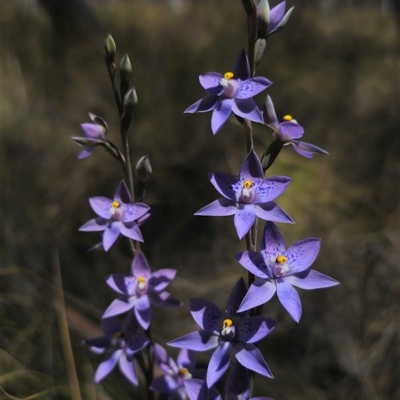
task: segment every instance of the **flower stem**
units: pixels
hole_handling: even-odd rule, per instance
[[[121,116],[123,112],[123,109],[122,104],[119,97],[118,91],[115,84],[115,75],[116,67],[114,63],[110,63],[106,56],[105,61],[106,59],[106,63],[107,69],[111,82],[114,95],[118,109],[119,115]]]

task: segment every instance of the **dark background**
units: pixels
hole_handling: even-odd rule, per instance
[[[240,0],[124,1],[2,1],[2,87],[1,100],[2,122],[1,354],[1,395],[5,398],[21,398],[38,393],[37,399],[78,399],[77,384],[83,399],[139,399],[144,393],[129,386],[116,370],[99,385],[93,385],[93,372],[102,358],[89,354],[80,341],[98,335],[100,315],[116,295],[103,283],[106,273],[128,272],[131,260],[128,245],[122,240],[108,252],[86,250],[99,241],[97,233],[78,233],[78,227],[94,216],[86,198],[98,195],[111,197],[123,175],[118,164],[100,148],[89,159],[76,160],[80,150],[69,138],[80,134],[79,124],[88,121],[88,111],[101,116],[109,123],[109,138],[119,145],[118,117],[104,61],[104,38],[111,32],[117,44],[117,66],[125,53],[129,54],[133,68],[132,80],[140,101],[130,132],[133,164],[144,154],[150,155],[154,173],[147,189],[146,201],[152,208],[152,216],[142,229],[146,243],[142,247],[153,269],[169,267],[179,270],[168,290],[186,304],[179,310],[154,310],[153,339],[164,343],[197,328],[188,311],[188,297],[204,297],[223,307],[236,279],[247,274],[232,256],[246,248],[244,241],[238,242],[231,218],[193,218],[193,213],[218,196],[205,175],[213,169],[237,174],[246,154],[243,130],[233,117],[215,138],[210,129],[210,114],[183,115],[184,109],[206,94],[198,82],[198,75],[208,71],[226,72],[241,47],[246,47],[246,18]],[[278,327],[260,346],[276,380],[257,377],[254,394],[270,396],[277,400],[392,399],[399,398],[399,156],[398,3],[389,1],[337,1],[288,1],[297,7],[284,31],[271,39],[257,73],[275,82],[269,91],[279,115],[292,114],[306,129],[304,140],[326,149],[331,155],[307,160],[285,147],[268,174],[292,176],[293,182],[277,202],[296,220],[296,225],[280,225],[288,245],[307,236],[322,237],[322,248],[314,268],[341,281],[340,287],[308,292],[299,290],[305,312],[299,325],[293,322],[275,298],[263,309],[278,321]],[[260,156],[272,139],[267,127],[254,126],[255,148]],[[255,99],[261,106],[265,92]],[[199,355],[200,362],[206,362],[207,355]],[[61,270],[63,292],[58,277]]]

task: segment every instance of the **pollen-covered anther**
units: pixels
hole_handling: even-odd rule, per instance
[[[113,334],[113,338],[116,339],[121,339],[119,338],[123,337],[123,333],[121,331],[117,331]]]
[[[276,263],[274,267],[274,274],[276,277],[280,277],[284,276],[289,270],[289,267],[287,263],[287,258],[283,255],[279,255],[276,259]]]
[[[122,220],[123,216],[123,207],[121,207],[121,203],[117,201],[113,201],[111,204],[110,211],[110,213],[114,220],[118,220],[118,221]]]
[[[141,276],[137,279],[137,290],[139,293],[143,293],[144,292],[147,290],[147,282],[145,277]]]
[[[235,336],[235,327],[232,320],[228,318],[224,320],[222,325],[223,327],[221,333],[221,335],[230,340],[234,338]]]
[[[255,194],[255,192],[253,186],[253,182],[249,180],[245,180],[242,187],[241,196],[241,200],[245,203],[250,203],[254,200]]]
[[[276,262],[280,264],[283,264],[287,262],[287,258],[283,255],[279,255],[276,259]]]
[[[294,118],[290,115],[285,115],[283,118],[284,121],[292,121],[293,119]]]
[[[189,372],[187,368],[183,367],[181,369],[180,367],[179,374],[185,379],[190,379],[192,378],[192,374]]]
[[[226,80],[230,80],[230,79],[234,78],[234,73],[230,72],[226,72],[224,75],[224,77]]]

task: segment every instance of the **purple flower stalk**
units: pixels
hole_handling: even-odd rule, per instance
[[[266,362],[258,349],[254,344],[269,334],[276,327],[276,322],[269,317],[257,316],[250,317],[247,313],[237,313],[238,307],[246,292],[246,286],[242,277],[236,284],[228,300],[224,317],[216,305],[206,300],[200,299],[190,299],[190,308],[192,316],[201,329],[171,341],[168,344],[174,347],[183,348],[196,351],[204,351],[216,348],[209,362],[206,379],[208,388],[214,385],[229,367],[231,352],[235,355],[238,362],[244,367],[269,378],[273,377]]]
[[[151,319],[151,304],[161,307],[170,307],[179,306],[183,304],[164,290],[166,287],[176,275],[176,270],[170,269],[160,269],[152,274],[148,263],[144,254],[139,251],[136,255],[131,265],[131,275],[125,275],[118,273],[112,274],[106,277],[106,283],[115,291],[121,295],[114,300],[104,313],[102,318],[107,318],[113,316],[118,315],[133,309],[138,322],[143,329],[148,329]]]
[[[95,382],[98,383],[108,375],[113,370],[117,363],[122,374],[134,385],[138,385],[138,380],[134,360],[135,354],[144,348],[150,341],[146,335],[136,332],[138,325],[133,316],[129,316],[122,327],[118,318],[114,317],[102,319],[101,326],[105,336],[100,337],[84,341],[84,344],[87,345],[92,352],[98,354],[103,354],[107,357],[98,367],[95,374]]]
[[[261,164],[255,152],[251,151],[246,158],[240,172],[238,178],[225,173],[215,172],[209,174],[209,179],[217,191],[224,197],[214,201],[196,212],[195,215],[206,216],[227,216],[234,215],[234,223],[239,239],[242,239],[251,228],[257,215],[261,219],[279,222],[293,223],[293,221],[277,204],[272,201],[284,191],[292,179],[282,176],[278,176],[265,179]]]
[[[79,231],[104,231],[103,236],[103,248],[107,252],[117,239],[120,233],[128,238],[139,241],[144,241],[138,225],[138,220],[148,213],[150,207],[143,203],[133,203],[128,188],[123,180],[119,185],[113,200],[103,197],[95,197],[88,199],[92,208],[99,217],[91,220],[82,226]]]
[[[169,394],[174,394],[173,398],[177,400],[186,400],[186,391],[184,385],[184,381],[193,377],[195,370],[195,357],[193,352],[186,349],[182,349],[179,354],[177,359],[177,363],[172,359],[161,345],[154,343],[154,353],[156,360],[164,374],[155,378],[152,383],[150,388],[159,392]]]
[[[262,124],[262,116],[260,111],[252,97],[258,94],[267,88],[272,84],[269,80],[263,77],[258,77],[250,78],[250,69],[248,59],[243,48],[235,60],[231,70],[223,75],[216,72],[210,72],[199,76],[200,83],[210,94],[192,105],[185,110],[185,113],[192,113],[213,111],[211,122],[212,131],[215,136],[227,120],[232,112],[242,118]]]
[[[312,158],[314,154],[328,154],[326,151],[309,143],[303,142],[299,140],[304,135],[304,128],[295,120],[289,115],[285,115],[282,122],[279,122],[277,118],[272,100],[268,94],[265,100],[263,113],[264,123],[273,130],[274,141],[280,142],[279,152],[283,145],[291,144],[296,152],[306,158]]]
[[[261,254],[251,251],[244,251],[235,257],[243,267],[258,277],[250,287],[238,310],[242,312],[268,302],[276,292],[280,302],[294,320],[299,323],[302,313],[302,308],[299,296],[293,286],[308,290],[335,286],[340,283],[330,277],[309,268],[316,258],[320,248],[320,238],[309,238],[296,242],[286,250],[283,238],[277,226],[272,222],[267,221],[265,226],[261,242]]]

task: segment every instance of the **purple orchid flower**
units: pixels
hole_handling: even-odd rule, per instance
[[[176,270],[170,269],[160,269],[152,274],[148,263],[144,254],[139,251],[136,255],[131,265],[131,275],[125,275],[118,273],[112,274],[106,277],[106,283],[115,291],[122,295],[115,299],[103,314],[103,318],[107,318],[113,316],[118,315],[133,309],[137,320],[143,329],[148,329],[151,319],[151,304],[161,307],[171,307],[183,305],[183,304],[164,290],[166,287],[176,275]]]
[[[227,120],[232,112],[242,118],[262,124],[262,116],[260,111],[252,97],[258,94],[267,88],[272,84],[269,80],[263,77],[258,77],[250,78],[250,69],[248,59],[243,48],[235,60],[230,72],[227,72],[223,75],[216,72],[210,72],[199,76],[200,84],[211,94],[198,101],[185,110],[185,113],[192,113],[213,111],[211,122],[212,131],[215,136]]]
[[[72,137],[72,139],[78,144],[86,148],[78,155],[79,160],[90,156],[95,149],[95,147],[102,144],[107,141],[107,131],[108,127],[105,121],[101,118],[93,114],[89,113],[89,116],[93,123],[85,123],[81,124],[81,130],[83,137]]]
[[[133,356],[150,343],[149,339],[146,335],[137,332],[138,325],[132,316],[129,315],[122,327],[118,318],[114,317],[102,319],[101,326],[105,336],[100,337],[84,341],[84,344],[87,345],[92,352],[98,354],[103,354],[107,357],[98,367],[95,374],[95,382],[98,383],[108,375],[113,370],[117,363],[122,374],[134,385],[138,385],[138,380]]]
[[[177,363],[172,359],[161,345],[154,343],[154,355],[161,369],[165,374],[162,375],[155,378],[152,383],[150,388],[159,392],[169,394],[174,394],[173,398],[177,400],[184,400],[187,398],[184,384],[184,380],[192,378],[195,373],[195,357],[193,352],[186,349],[182,349],[179,354],[177,359]]]
[[[146,204],[137,202],[133,204],[128,188],[123,180],[119,185],[113,200],[103,197],[95,197],[88,199],[92,208],[99,217],[91,220],[82,226],[79,231],[104,231],[103,236],[103,248],[107,252],[117,239],[120,233],[128,238],[139,241],[144,241],[138,225],[138,220],[147,214],[150,208]]]
[[[273,377],[266,362],[258,349],[254,344],[269,334],[276,327],[276,322],[269,317],[257,316],[248,316],[248,313],[237,313],[238,306],[246,294],[246,286],[242,277],[236,284],[228,300],[224,317],[216,305],[206,300],[200,299],[190,299],[190,308],[192,316],[201,329],[173,340],[167,344],[175,347],[198,351],[205,351],[213,348],[217,348],[211,357],[208,367],[206,379],[208,388],[214,385],[229,367],[231,352],[235,355],[238,362],[247,368],[269,378]]]
[[[257,13],[259,21],[263,22],[259,28],[257,36],[267,38],[272,35],[280,31],[284,28],[292,13],[295,7],[290,8],[286,13],[286,0],[280,3],[271,9],[269,9],[269,4],[268,0],[261,0],[257,7]],[[260,31],[260,28],[264,28],[263,32]]]
[[[284,191],[292,179],[282,176],[278,176],[265,179],[261,164],[255,152],[251,151],[246,158],[240,172],[238,178],[225,173],[214,172],[209,174],[210,181],[218,192],[225,197],[212,202],[195,213],[195,215],[206,216],[226,216],[235,215],[234,222],[239,239],[242,239],[251,228],[257,215],[260,219],[289,223],[293,223],[293,221],[277,204],[272,201]]]
[[[250,398],[250,379],[248,370],[236,361],[226,381],[225,388],[225,400],[273,400],[272,398],[266,397],[256,397]],[[208,388],[206,382],[198,379],[189,379],[185,381],[185,387],[190,400],[222,400],[222,397],[219,392],[215,387]]]
[[[320,248],[320,238],[309,238],[296,242],[286,250],[283,238],[277,226],[272,222],[267,221],[265,226],[261,242],[261,254],[251,251],[244,251],[235,257],[243,267],[259,278],[251,285],[238,310],[242,312],[268,302],[276,291],[280,302],[294,320],[299,323],[302,313],[302,308],[299,296],[293,286],[308,290],[335,286],[340,283],[330,277],[309,268],[316,258]]]
[[[298,140],[304,135],[304,128],[295,120],[289,115],[283,116],[283,122],[279,122],[277,118],[272,100],[268,94],[265,100],[263,112],[264,124],[273,130],[273,136],[274,140],[265,153],[263,157],[264,158],[268,156],[268,165],[267,169],[272,163],[281,150],[282,146],[291,144],[296,152],[306,158],[312,158],[314,154],[328,154],[326,151],[314,145]],[[266,164],[263,159],[264,167]]]

